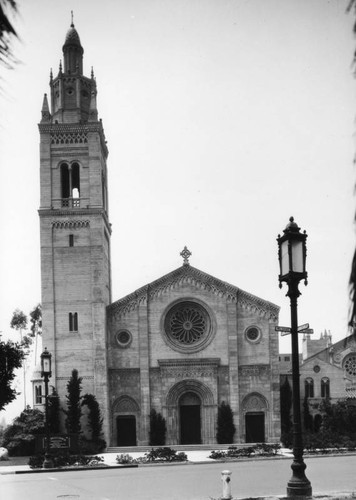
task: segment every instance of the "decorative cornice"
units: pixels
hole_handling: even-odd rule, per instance
[[[244,365],[239,367],[239,372],[241,376],[257,376],[268,375],[270,372],[270,366],[268,365],[261,365],[257,364],[255,365]]]
[[[199,367],[204,367],[208,366],[213,367],[217,367],[220,363],[220,358],[211,358],[193,359],[187,358],[185,359],[158,359],[158,363],[160,368],[184,367],[190,366]]]
[[[88,220],[55,220],[53,221],[52,222],[52,226],[55,228],[68,228],[72,229],[84,227],[89,227],[90,225],[90,221]]]
[[[87,133],[98,133],[100,137],[102,146],[104,153],[106,159],[108,155],[108,150],[103,126],[101,120],[95,122],[75,123],[42,123],[38,124],[40,134],[50,134],[52,145],[56,145],[63,146],[63,144],[75,146],[76,144],[81,145],[87,142]],[[69,142],[65,142],[68,138]],[[61,141],[63,137],[64,142]]]
[[[111,235],[112,229],[106,211],[102,208],[72,209],[65,210],[61,209],[55,209],[41,208],[37,211],[40,217],[48,217],[53,219],[51,222],[54,227],[67,227],[64,225],[59,225],[62,224],[69,223],[70,221],[69,217],[87,216],[102,216],[105,222],[107,230]],[[65,218],[62,223],[59,218],[61,217]],[[74,222],[82,222],[78,219],[75,219]],[[90,221],[86,219],[84,222],[88,222],[88,226],[90,223]],[[56,223],[56,225],[53,224]]]
[[[193,285],[200,289],[208,291],[230,302],[235,303],[239,306],[250,311],[254,311],[261,316],[277,321],[280,307],[242,290],[226,282],[220,280],[190,265],[184,265],[179,268],[143,287],[115,302],[108,307],[109,313],[114,314],[118,317],[120,317],[135,309],[141,304],[153,299],[169,291],[185,284]]]

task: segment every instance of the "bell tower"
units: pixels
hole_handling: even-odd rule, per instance
[[[108,437],[107,419],[108,404],[106,338],[106,307],[111,301],[110,241],[111,231],[108,214],[107,177],[107,160],[108,152],[102,122],[98,118],[96,101],[97,89],[93,69],[89,78],[83,75],[83,50],[78,33],[72,21],[63,46],[63,68],[61,63],[56,77],[50,74],[50,97],[44,96],[40,126],[40,185],[41,189],[39,215],[40,221],[42,302],[43,312],[43,344],[52,353],[53,365],[51,384],[55,385],[62,401],[67,392],[66,385],[73,369],[77,369],[83,380],[83,394],[87,392],[95,395],[103,412],[105,437]]]

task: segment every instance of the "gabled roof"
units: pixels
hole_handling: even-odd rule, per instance
[[[348,348],[350,346],[356,346],[356,336],[354,333],[332,344],[321,350],[309,357],[304,360],[304,364],[305,363],[310,360],[315,358],[322,359],[328,363],[329,353],[332,353],[334,358],[335,358],[336,353],[341,352]]]
[[[117,316],[121,316],[130,311],[137,308],[139,304],[144,303],[153,299],[166,291],[171,290],[185,284],[191,284],[201,289],[206,290],[227,300],[236,303],[244,309],[251,310],[264,317],[277,321],[280,308],[276,305],[251,294],[235,286],[214,277],[188,264],[183,264],[182,266],[154,281],[138,289],[132,293],[122,298],[108,306],[108,312]]]

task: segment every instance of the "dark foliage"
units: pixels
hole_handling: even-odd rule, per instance
[[[9,18],[9,12],[12,16],[17,13],[17,4],[15,0],[0,0],[0,64],[8,69],[13,67],[13,65],[16,61],[12,49],[12,40],[18,36],[12,23]]]
[[[310,412],[309,404],[307,395],[304,397],[303,406],[303,416],[304,430],[306,431],[313,432],[314,430],[313,422],[313,418]]]
[[[166,436],[166,422],[160,413],[157,413],[155,409],[152,409],[150,413],[150,420],[149,443],[150,446],[162,446],[165,444]]]
[[[44,433],[44,414],[39,410],[27,407],[18,417],[14,419],[13,424],[8,426],[5,431],[3,437],[3,446],[7,448],[10,456],[25,456],[33,454],[35,450],[35,435]]]
[[[103,419],[102,417],[100,408],[95,396],[91,394],[85,394],[82,399],[81,406],[88,406],[88,425],[89,429],[88,429],[91,434],[91,438],[95,441],[99,439],[102,434]]]
[[[21,368],[25,355],[21,345],[9,340],[5,342],[0,340],[0,411],[4,409],[5,406],[15,399],[16,399],[17,393],[15,389],[11,387],[11,385],[15,377],[14,369]]]
[[[80,421],[82,413],[81,408],[81,387],[82,378],[78,376],[78,371],[75,369],[73,369],[71,377],[67,385],[67,390],[68,394],[66,395],[67,405],[67,410],[64,410],[66,417],[66,428],[68,433],[80,434],[81,430],[81,425]]]
[[[177,453],[176,450],[172,449],[168,447],[162,447],[153,449],[149,452],[145,454],[145,456],[148,462],[167,462],[186,461],[188,456],[183,452]]]
[[[63,454],[61,455],[52,456],[53,463],[55,468],[68,467],[98,466],[103,462],[103,458],[99,456],[91,456],[77,455]],[[44,455],[35,455],[29,457],[29,463],[30,468],[42,468],[44,460]]]
[[[49,429],[51,434],[60,434],[60,402],[58,394],[55,388],[53,386],[52,390],[52,394],[48,398],[48,417]]]
[[[81,434],[79,441],[79,446],[80,452],[84,455],[89,455],[93,454],[102,453],[106,448],[106,442],[105,440],[101,438],[91,439],[87,439],[83,436]]]
[[[233,422],[233,414],[231,408],[229,404],[227,404],[223,401],[219,407],[218,410],[217,428],[217,432],[216,436],[218,444],[225,444],[232,443],[236,429],[236,428]]]
[[[36,334],[41,335],[42,333],[42,308],[41,304],[38,304],[30,313],[30,322],[31,326],[30,327],[31,333],[29,334],[32,338],[36,336]]]
[[[253,446],[244,447],[230,446],[227,451],[220,450],[216,450],[212,451],[208,458],[217,459],[227,460],[225,459],[244,458],[254,456],[275,456],[280,448],[280,443],[274,444],[260,443]]]

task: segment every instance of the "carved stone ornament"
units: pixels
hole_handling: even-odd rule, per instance
[[[267,409],[267,403],[265,399],[262,395],[256,394],[252,394],[250,395],[245,397],[243,403],[242,408],[243,406],[243,411],[247,412],[256,411],[263,411]]]
[[[270,373],[270,369],[269,365],[248,365],[244,366],[241,366],[239,369],[240,375],[244,377],[250,377],[257,376],[259,377],[268,375]]]
[[[193,286],[201,290],[206,290],[230,302],[234,302],[240,307],[273,321],[277,321],[280,307],[273,304],[212,276],[190,265],[182,265],[181,267],[126,296],[109,306],[109,312],[119,318],[138,307],[142,304],[161,296],[165,293],[178,288],[183,285],[188,284]]]

